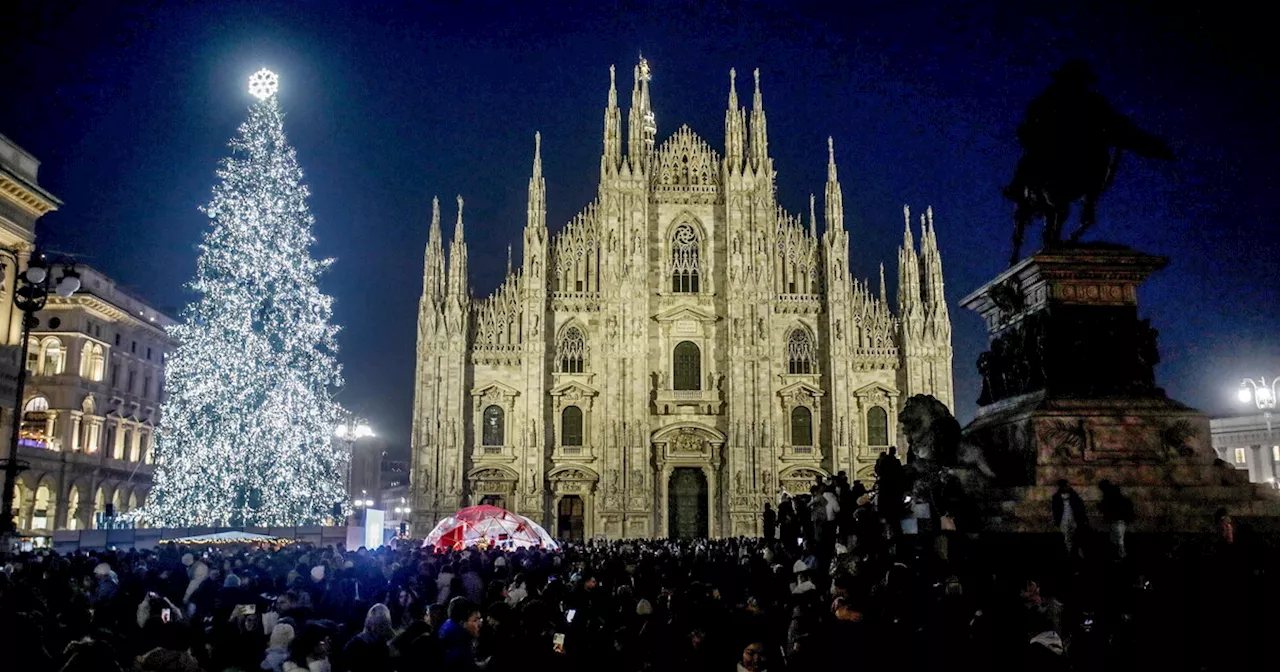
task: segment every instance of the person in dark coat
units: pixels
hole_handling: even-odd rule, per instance
[[[801,529],[797,510],[795,506],[795,500],[789,495],[784,495],[778,509],[778,514],[782,539],[788,550],[794,550],[798,539],[801,535]]]
[[[766,542],[772,543],[775,539],[775,535],[778,519],[777,514],[770,503],[766,502],[764,505],[764,510],[762,515],[763,521],[763,537]]]
[[[380,603],[372,606],[367,613],[363,631],[351,639],[345,647],[343,656],[346,668],[352,672],[384,672],[393,668],[388,643],[393,634],[391,613],[386,605]]]
[[[451,598],[448,609],[449,619],[441,628],[439,635],[443,657],[444,669],[452,671],[471,671],[479,668],[475,655],[476,645],[482,625],[481,612],[478,605],[463,597]]]

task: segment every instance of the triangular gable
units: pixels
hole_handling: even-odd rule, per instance
[[[492,390],[503,396],[516,396],[520,394],[518,390],[503,383],[498,381],[492,381],[482,386],[474,388],[471,392],[471,396],[481,396]]]
[[[896,390],[878,382],[873,382],[854,391],[854,396],[870,396],[878,392],[890,397],[897,397],[898,393]]]
[[[576,390],[582,395],[591,397],[598,396],[599,392],[588,386],[577,381],[570,381],[554,387],[550,391],[551,396],[561,396]]]
[[[718,316],[705,312],[698,308],[690,306],[677,306],[654,316],[654,319],[660,322],[672,322],[683,319],[704,322],[713,322],[720,319]]]
[[[784,387],[778,391],[778,395],[783,397],[791,395],[798,392],[802,394],[819,397],[825,394],[821,389],[802,381],[798,381]]]

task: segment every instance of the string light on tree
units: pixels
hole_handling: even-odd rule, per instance
[[[264,68],[251,75],[249,83],[249,93],[261,100],[274,95],[278,90],[279,79],[277,74]]]
[[[157,439],[157,469],[154,488],[138,518],[156,526],[316,525],[329,518],[335,502],[348,506],[342,480],[349,457],[331,446],[333,428],[343,412],[330,393],[342,383],[336,356],[336,327],[331,324],[331,298],[320,292],[316,280],[332,262],[311,257],[313,219],[306,201],[309,195],[296,154],[284,135],[274,73],[262,70],[250,78],[250,91],[258,98],[230,144],[232,154],[220,164],[211,202],[203,209],[212,224],[204,236],[195,277],[189,287],[198,298],[185,309],[183,323],[171,331],[180,345],[168,361],[169,397],[164,405],[165,427]]]

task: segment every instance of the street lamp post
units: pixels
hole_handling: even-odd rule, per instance
[[[33,314],[44,308],[51,291],[68,298],[80,289],[81,282],[73,261],[48,262],[38,250],[32,256],[25,270],[17,274],[13,299],[15,307],[21,312],[22,328],[15,397],[8,455],[3,464],[4,477],[0,515],[0,552],[7,553],[11,551],[14,537],[18,529],[13,503],[18,475],[28,467],[17,455],[21,428],[21,418],[26,379],[30,330],[39,323]],[[60,276],[54,281],[54,266],[60,266]],[[17,255],[7,250],[11,255],[16,266],[18,260]]]
[[[348,415],[335,427],[334,436],[346,444],[348,453],[348,467],[346,481],[346,486],[349,495],[353,495],[354,484],[353,480],[354,472],[353,468],[355,455],[354,451],[356,440],[364,438],[373,437],[374,433],[367,421],[363,418],[353,415]],[[358,499],[352,496],[353,505],[357,510],[372,505],[372,501],[363,497]]]
[[[1280,391],[1277,386],[1280,378],[1272,378],[1269,384],[1265,376],[1255,380],[1247,378],[1241,382],[1238,394],[1239,398],[1242,403],[1254,402],[1257,408],[1263,412],[1266,421],[1268,434],[1272,431],[1271,418],[1277,402],[1277,396]]]
[[[408,505],[405,497],[401,497],[399,506],[395,507],[393,511],[397,514],[398,520],[399,536],[407,536],[407,530],[406,519],[412,511],[410,506]]]
[[[1280,488],[1280,483],[1276,483],[1275,476],[1276,464],[1275,459],[1277,450],[1272,434],[1272,413],[1276,406],[1279,389],[1280,378],[1273,377],[1270,382],[1263,376],[1256,380],[1246,378],[1241,382],[1238,394],[1241,403],[1253,402],[1258,410],[1262,411],[1266,425],[1268,443],[1272,452],[1272,476],[1266,480],[1274,487]]]

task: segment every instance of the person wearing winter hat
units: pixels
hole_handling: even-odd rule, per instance
[[[260,665],[261,669],[276,672],[283,672],[283,666],[290,656],[289,646],[295,636],[295,629],[289,624],[281,623],[274,626],[270,634],[269,645],[265,652],[265,656]]]

